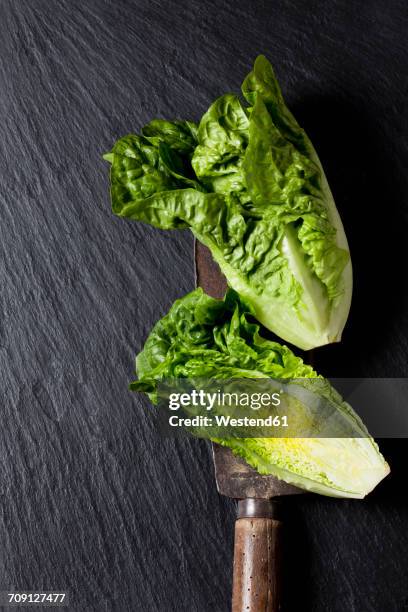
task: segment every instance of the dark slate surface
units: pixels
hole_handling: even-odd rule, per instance
[[[164,233],[113,217],[109,209],[107,167],[100,157],[121,134],[138,129],[153,116],[198,118],[215,96],[237,88],[258,52],[265,52],[273,62],[288,102],[313,138],[325,166],[348,232],[354,260],[356,286],[351,320],[342,345],[318,351],[319,367],[330,375],[406,376],[408,347],[407,271],[408,191],[407,156],[407,5],[405,1],[253,1],[61,0],[2,0],[0,7],[1,208],[0,237],[0,355],[2,426],[0,430],[0,589],[69,589],[72,610],[224,612],[229,607],[234,502],[220,498],[215,491],[209,449],[203,442],[163,441],[156,432],[154,412],[147,401],[127,392],[134,356],[152,325],[178,297],[193,288],[192,239],[188,233]],[[286,610],[309,611],[399,612],[408,609],[408,513],[405,441],[386,441],[382,446],[393,468],[393,476],[365,501],[335,501],[311,496],[289,501],[284,509],[286,524]]]

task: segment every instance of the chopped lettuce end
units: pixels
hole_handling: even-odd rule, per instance
[[[380,453],[377,445],[372,438],[248,438],[244,439],[236,438],[228,440],[219,439],[215,440],[222,445],[230,448],[234,454],[241,457],[261,474],[270,474],[293,485],[311,492],[333,497],[362,499],[376,487],[378,483],[388,475],[390,468]]]
[[[307,438],[237,438],[227,439],[211,438],[216,442],[228,447],[261,474],[271,474],[301,488],[328,496],[361,498],[368,494],[389,472],[389,467],[358,416],[331,385],[285,346],[260,336],[258,325],[251,319],[251,307],[230,289],[223,300],[212,299],[200,289],[196,290],[175,302],[167,315],[154,326],[141,352],[136,359],[137,380],[130,385],[132,390],[146,392],[156,404],[159,382],[169,379],[245,379],[266,378],[289,379],[302,379],[305,389],[313,380],[313,391],[322,398],[330,401],[336,415],[341,416],[352,428],[355,437],[334,438],[312,436]]]
[[[305,350],[340,340],[350,307],[352,288],[352,270],[346,236],[321,164],[311,142],[286,106],[272,68],[264,56],[259,56],[242,86],[245,105],[235,95],[227,94],[214,101],[197,126],[190,122],[155,120],[143,128],[141,136],[129,135],[119,140],[105,157],[111,164],[111,194],[113,211],[120,216],[142,221],[163,229],[190,228],[197,238],[209,247],[230,285],[250,304],[257,319],[281,338]]]

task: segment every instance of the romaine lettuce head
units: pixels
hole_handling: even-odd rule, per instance
[[[156,403],[159,382],[168,379],[241,379],[272,378],[301,380],[306,387],[314,381],[313,391],[329,401],[347,422],[354,432],[354,438],[247,438],[211,439],[229,448],[262,474],[272,474],[292,484],[320,494],[340,497],[363,498],[389,473],[389,468],[359,417],[330,384],[285,346],[260,336],[258,325],[252,321],[249,306],[240,299],[236,292],[229,290],[224,300],[217,300],[206,295],[200,288],[173,303],[168,314],[155,325],[136,361],[137,381],[131,383],[131,390],[147,392]]]
[[[113,210],[117,215],[149,223],[163,229],[190,228],[196,237],[209,247],[230,285],[250,304],[257,319],[283,339],[303,349],[309,349],[339,340],[349,312],[352,288],[352,272],[346,237],[319,159],[310,141],[286,106],[271,66],[261,55],[241,87],[248,105],[243,105],[235,95],[227,94],[216,100],[202,118],[198,128],[190,122],[155,120],[143,129],[141,136],[130,135],[120,139],[105,157],[111,164],[111,193]]]

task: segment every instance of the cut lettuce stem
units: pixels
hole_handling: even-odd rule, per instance
[[[231,449],[233,453],[242,458],[261,474],[274,476],[299,488],[331,497],[362,499],[372,491],[390,472],[388,464],[380,458],[377,445],[372,439],[362,438],[301,438],[245,439],[235,438],[230,440],[220,439],[213,439],[213,441]]]

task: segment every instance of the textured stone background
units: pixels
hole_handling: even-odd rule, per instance
[[[197,119],[218,94],[237,89],[257,53],[264,52],[273,62],[289,104],[308,131],[321,155],[350,239],[355,269],[355,300],[343,345],[319,350],[317,360],[324,373],[339,376],[406,376],[408,351],[407,262],[408,205],[407,44],[408,11],[406,1],[291,1],[111,0],[2,0],[0,7],[0,168],[1,172],[0,269],[0,364],[1,386],[0,471],[0,589],[69,589],[72,610],[224,612],[229,607],[234,503],[216,495],[208,445],[197,441],[162,441],[155,430],[155,415],[147,400],[126,391],[135,356],[152,325],[177,298],[193,288],[192,239],[189,233],[165,233],[114,217],[109,209],[107,166],[100,157],[118,137],[157,117]],[[408,517],[406,441],[387,441],[381,445],[393,468],[393,476],[365,501],[338,501],[310,496],[289,500],[283,510],[286,522],[286,610],[322,612],[399,612],[408,609]]]

